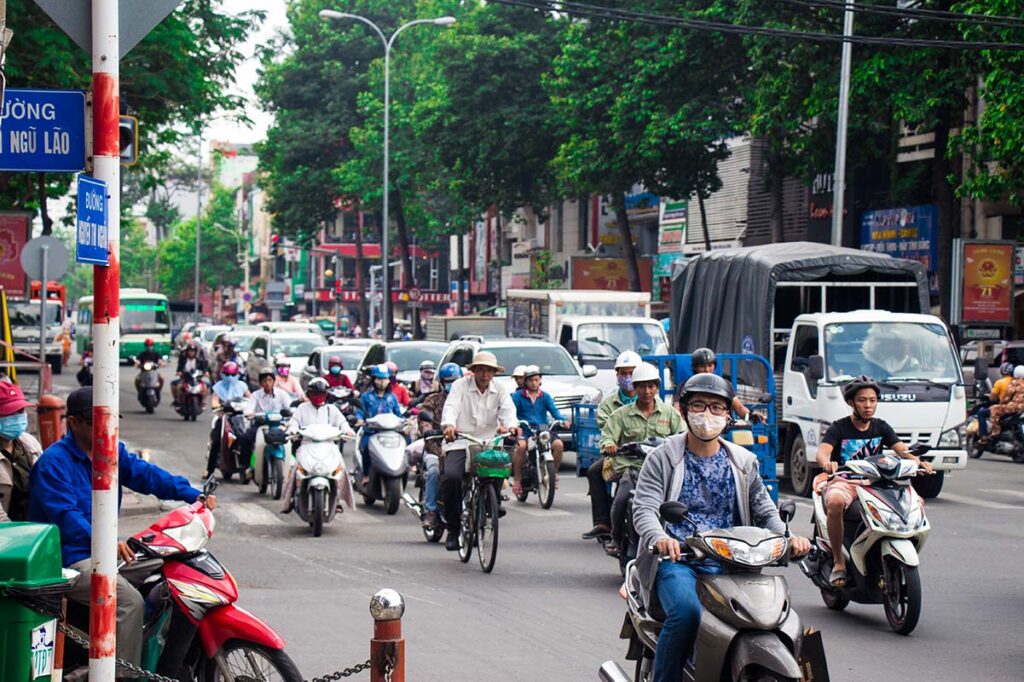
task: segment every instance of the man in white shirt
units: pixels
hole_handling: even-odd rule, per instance
[[[449,442],[456,439],[459,432],[483,440],[490,439],[497,433],[510,433],[518,437],[519,433],[516,411],[509,392],[503,389],[493,381],[495,375],[504,372],[494,355],[488,352],[478,352],[467,368],[473,373],[454,382],[443,408],[441,422],[445,437]],[[452,552],[458,549],[458,544],[462,491],[462,479],[466,471],[466,451],[454,451],[446,452],[444,457],[441,489],[445,505],[446,524],[448,531],[445,548]],[[471,452],[479,451],[479,447],[471,446]]]
[[[248,418],[268,412],[279,412],[286,409],[290,409],[292,398],[286,391],[275,386],[276,377],[273,369],[268,367],[260,370],[258,377],[259,384],[261,388],[251,394],[244,407],[244,416]],[[253,422],[244,433],[237,435],[244,461],[248,458],[251,462],[255,445],[255,439],[259,426]],[[246,473],[247,480],[252,478],[253,472],[251,467]]]

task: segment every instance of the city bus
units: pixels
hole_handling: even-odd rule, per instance
[[[171,316],[168,298],[164,294],[152,293],[140,288],[121,288],[120,293],[120,360],[125,361],[132,359],[142,351],[147,338],[153,339],[156,351],[165,356],[169,355],[171,350]],[[93,296],[79,298],[76,323],[77,350],[81,354],[92,341],[93,307]]]

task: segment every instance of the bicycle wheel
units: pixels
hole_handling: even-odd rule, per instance
[[[465,483],[466,489],[462,502],[462,510],[460,518],[459,540],[460,544],[458,552],[459,558],[462,563],[467,563],[472,555],[473,546],[476,541],[475,516],[469,511],[474,509],[477,502],[477,494],[473,488],[475,484]]]
[[[486,573],[491,572],[495,563],[498,545],[499,503],[497,493],[493,484],[488,483],[481,487],[476,510],[477,514],[476,531],[478,546],[477,553],[481,569]]]

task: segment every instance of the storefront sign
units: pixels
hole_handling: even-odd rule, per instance
[[[27,240],[31,215],[26,213],[10,212],[0,213],[0,287],[6,291],[9,297],[21,297],[26,295],[26,288],[25,283],[26,277],[20,259],[22,250]]]
[[[688,201],[666,201],[661,204],[661,213],[659,223],[659,239],[658,250],[659,254],[679,254],[682,250],[682,246],[685,242],[688,222]]]
[[[930,274],[937,270],[937,230],[938,208],[934,205],[917,206],[864,212],[861,217],[861,249],[917,261],[923,265]]]
[[[1013,319],[1013,271],[1016,247],[1011,243],[963,242],[963,281],[961,322],[965,324],[1011,324]]]
[[[571,258],[571,279],[569,288],[579,290],[589,290],[630,291],[629,272],[625,260],[620,258]],[[652,285],[652,260],[648,258],[638,258],[641,287],[642,291],[651,291]]]

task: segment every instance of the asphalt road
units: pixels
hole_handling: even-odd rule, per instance
[[[624,612],[616,561],[606,557],[596,543],[582,541],[578,535],[590,525],[586,484],[565,468],[553,510],[541,510],[534,496],[525,504],[508,502],[509,514],[501,523],[497,562],[493,574],[482,574],[475,558],[463,566],[454,554],[424,541],[417,520],[404,508],[390,518],[379,507],[344,512],[316,539],[295,515],[280,515],[277,502],[257,495],[255,487],[228,482],[218,490],[217,530],[209,548],[231,571],[240,586],[240,604],[266,620],[286,639],[288,652],[308,678],[366,660],[372,625],[367,606],[372,593],[385,586],[399,590],[408,602],[404,622],[408,680],[595,680],[597,667],[608,658],[624,662],[624,641],[617,639]],[[933,529],[923,554],[924,607],[919,626],[909,638],[890,633],[880,605],[851,605],[843,614],[826,610],[816,590],[795,565],[784,571],[803,622],[822,631],[832,680],[900,679],[919,680],[1021,680],[1024,654],[1013,633],[1024,607],[1016,568],[1024,564],[1024,467],[988,454],[948,480],[944,493],[927,507]],[[195,424],[182,422],[171,410],[167,396],[154,415],[145,415],[132,390],[133,370],[122,369],[122,437],[132,449],[149,448],[153,462],[197,481],[204,467],[209,412]],[[125,516],[121,536],[143,528],[160,513],[155,505],[141,505]],[[809,533],[810,505],[801,499],[794,530]],[[74,372],[56,378],[57,390],[70,390]]]

